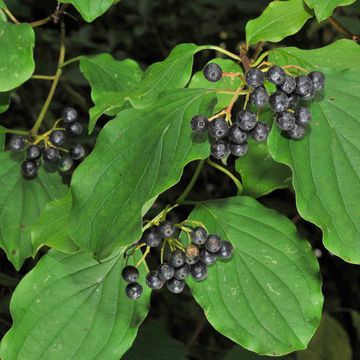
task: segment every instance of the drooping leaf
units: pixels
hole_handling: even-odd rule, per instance
[[[339,322],[325,313],[322,318],[321,323],[315,335],[311,341],[308,348],[304,351],[299,352],[297,355],[297,360],[324,360],[322,359],[331,360],[352,360],[352,350],[348,335]]]
[[[138,327],[146,316],[148,311],[150,290],[144,286],[143,296],[136,301],[128,299],[125,293],[126,282],[121,279],[121,271],[125,263],[122,252],[100,263],[91,258],[89,253],[83,252],[72,255],[68,255],[52,250],[45,255],[31,272],[27,274],[16,289],[12,299],[10,308],[13,319],[13,326],[1,342],[1,359],[8,360],[25,358],[55,360],[70,359],[83,360],[118,360],[128,350],[136,336]],[[143,275],[140,282],[144,284]]]
[[[261,354],[280,355],[306,348],[320,321],[323,299],[321,291],[321,283],[318,263],[309,243],[297,235],[295,227],[286,217],[264,207],[253,198],[245,197],[236,197],[200,203],[191,214],[190,219],[205,223],[209,232],[218,234],[223,238],[232,242],[235,249],[232,259],[226,262],[218,261],[210,268],[207,280],[202,282],[196,282],[190,278],[188,282],[195,299],[204,310],[206,316],[215,329],[243,347]]]
[[[30,233],[32,224],[38,219],[41,212],[49,201],[64,196],[67,188],[61,181],[61,177],[56,173],[48,173],[41,167],[37,178],[33,180],[26,180],[20,175],[21,163],[18,161],[21,154],[12,154],[9,152],[4,152],[0,154],[0,218],[0,245],[5,251],[10,261],[12,262],[16,269],[20,268],[25,258],[31,256],[32,252],[32,246]]]
[[[60,3],[68,3],[73,5],[79,12],[85,21],[90,22],[94,21],[98,17],[104,14],[117,0],[61,0]]]
[[[34,71],[35,66],[33,56],[33,50],[35,43],[35,36],[32,28],[28,23],[16,24],[0,21],[0,41],[1,45],[0,50],[0,92],[5,92],[17,87],[30,78]]]
[[[288,188],[291,184],[291,172],[290,168],[281,164],[275,162],[270,155],[268,147],[266,143],[251,143],[249,152],[244,156],[236,160],[236,169],[241,175],[243,186],[243,193],[257,198],[265,195],[277,189]]]
[[[319,22],[324,20],[331,16],[336,7],[341,6],[345,6],[350,5],[356,1],[357,0],[304,0],[307,5],[309,8],[314,10],[316,17]]]
[[[99,97],[97,103],[90,111],[90,129],[93,129],[99,117],[105,113],[109,115],[114,115],[118,113],[123,106],[125,102],[129,101],[133,107],[143,108],[152,104],[159,94],[166,90],[182,88],[187,84],[190,79],[192,68],[194,54],[201,50],[208,48],[204,46],[198,46],[194,44],[180,44],[173,49],[169,55],[164,61],[153,64],[146,70],[140,83],[131,90],[127,90],[120,92],[113,91],[104,93]]]
[[[99,135],[95,149],[74,173],[71,185],[73,200],[70,224],[70,235],[81,248],[90,250],[101,258],[106,257],[115,247],[131,244],[141,236],[141,214],[143,206],[152,198],[174,185],[179,179],[185,165],[195,159],[206,158],[209,154],[208,140],[194,138],[190,125],[190,119],[196,114],[203,112],[208,113],[208,106],[214,96],[208,95],[209,90],[189,89],[180,89],[164,95],[146,109],[130,109],[123,111],[113,120],[106,125]]]
[[[253,44],[264,41],[278,42],[290,35],[297,33],[303,26],[308,19],[312,17],[311,13],[307,8],[303,0],[288,0],[284,1],[272,1],[258,18],[249,21],[246,25],[246,39],[249,44]]]
[[[10,94],[9,92],[3,93],[5,92],[0,92],[0,113],[6,112],[9,107],[10,103]]]
[[[69,217],[71,209],[72,201],[71,193],[69,192],[62,198],[49,202],[46,206],[38,220],[33,225],[31,229],[31,235],[33,246],[34,255],[41,246],[45,245],[60,251],[67,253],[74,253],[78,251],[78,248],[68,233],[67,226],[69,221]]]
[[[322,69],[327,78],[326,87],[323,97],[312,103],[311,108],[313,119],[307,136],[302,141],[290,141],[282,137],[274,126],[268,142],[271,153],[276,161],[289,165],[293,171],[293,184],[295,189],[297,207],[301,216],[307,220],[313,222],[322,229],[324,244],[331,252],[352,263],[360,263],[360,208],[357,200],[360,196],[360,187],[356,185],[360,180],[360,72],[356,62],[360,55],[360,47],[352,42],[344,40],[322,49],[303,51],[295,48],[279,49],[271,53],[271,61],[281,64],[293,64],[312,69]]]

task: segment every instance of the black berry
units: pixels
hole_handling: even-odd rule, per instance
[[[218,64],[214,63],[209,63],[203,68],[203,72],[204,76],[207,80],[212,82],[216,82],[220,80],[222,76],[222,70],[220,66]]]
[[[80,144],[75,144],[69,149],[69,153],[71,157],[75,160],[80,160],[84,158],[86,153],[85,150],[85,148]]]
[[[41,148],[35,145],[32,145],[28,147],[26,153],[26,158],[29,160],[38,160],[41,156],[42,152]]]
[[[240,157],[244,156],[247,153],[248,149],[248,143],[240,144],[230,143],[229,147],[230,151],[230,153],[236,157]]]
[[[290,95],[295,90],[296,86],[296,79],[290,75],[285,74],[285,82],[278,87],[287,94]]]
[[[304,127],[300,125],[296,124],[295,124],[293,128],[289,131],[287,133],[290,138],[295,140],[299,140],[305,137],[306,131]]]
[[[49,147],[43,151],[43,158],[46,162],[55,163],[60,159],[60,154],[58,150],[52,147]]]
[[[222,247],[221,248],[217,254],[217,257],[221,259],[227,259],[231,258],[234,249],[232,244],[228,241],[223,241]]]
[[[209,122],[208,118],[204,115],[197,115],[193,117],[191,121],[191,127],[193,131],[197,133],[201,133],[206,132],[206,131],[208,128]]]
[[[201,249],[200,254],[200,261],[206,265],[209,266],[215,263],[216,261],[216,254],[208,252],[206,249]]]
[[[236,121],[239,125],[240,129],[247,131],[251,130],[252,129],[256,126],[257,121],[256,114],[249,110],[242,110],[237,114],[236,118]]]
[[[65,173],[69,171],[70,171],[74,164],[74,161],[70,156],[66,155],[60,158],[57,164],[59,171]]]
[[[157,231],[163,239],[164,238],[169,238],[173,236],[175,232],[175,228],[174,224],[168,221],[164,221],[157,227]]]
[[[229,130],[229,125],[227,122],[223,117],[220,117],[215,119],[210,122],[208,128],[208,132],[211,137],[215,139],[219,139],[224,138],[227,134]]]
[[[197,281],[201,281],[207,278],[208,274],[207,266],[203,263],[201,262],[199,262],[191,266],[190,272],[193,279]]]
[[[190,274],[190,265],[186,263],[184,266],[176,270],[174,274],[174,278],[176,278],[178,280],[185,280]]]
[[[33,179],[36,177],[37,173],[38,167],[36,163],[32,161],[26,161],[22,163],[21,167],[21,171],[24,178],[29,179]]]
[[[218,141],[214,141],[211,146],[211,154],[214,158],[218,159],[222,159],[227,157],[228,156],[230,152],[229,145],[226,141],[220,140],[216,140]]]
[[[201,245],[205,243],[207,239],[207,231],[202,227],[196,227],[194,228],[193,228],[190,235],[191,237],[192,242],[197,245]]]
[[[60,130],[56,130],[52,132],[49,137],[50,142],[55,146],[59,146],[63,145],[66,139],[66,135],[64,131]]]
[[[278,85],[282,85],[285,81],[286,79],[286,75],[284,70],[280,67],[275,65],[270,68],[267,73],[267,79],[274,84],[280,86]]]
[[[176,294],[180,293],[184,290],[185,284],[186,283],[182,280],[179,280],[175,278],[171,279],[172,280],[167,281],[167,287],[169,291]]]
[[[277,91],[270,95],[269,102],[271,109],[275,112],[280,112],[284,111],[288,108],[289,104],[289,100],[287,95],[283,92],[281,91]]]
[[[67,132],[70,136],[75,137],[80,136],[83,130],[83,126],[78,122],[76,121],[70,124],[66,127]]]
[[[296,83],[296,88],[295,90],[297,94],[303,97],[309,95],[313,87],[312,80],[307,76],[305,76],[301,75],[303,76],[298,76],[296,79],[297,85]]]
[[[77,118],[78,116],[77,110],[72,107],[67,107],[63,109],[62,115],[62,119],[65,124],[69,124],[74,122]]]
[[[184,252],[179,250],[176,250],[172,252],[169,262],[174,268],[178,268],[182,267],[185,264],[186,260],[186,256]]]
[[[254,90],[250,95],[250,102],[257,107],[261,107],[260,108],[264,107],[267,103],[269,99],[269,96],[265,88],[263,87],[259,87],[255,89]]]
[[[289,111],[283,111],[285,112],[278,113],[276,116],[276,123],[278,127],[282,130],[287,131],[289,131],[294,128],[295,124],[295,114]]]
[[[152,247],[157,247],[161,242],[161,237],[158,233],[151,229],[145,231],[141,239],[141,242],[143,242],[149,246]]]
[[[258,69],[250,69],[246,74],[245,76],[246,84],[250,87],[256,88],[262,86],[265,80],[265,76],[263,72]]]
[[[166,280],[170,280],[174,275],[175,271],[174,267],[169,264],[165,263],[163,263],[158,267],[157,272],[160,279],[165,281]]]
[[[312,117],[311,113],[309,109],[304,107],[301,107],[297,109],[295,113],[295,120],[298,124],[303,126],[309,123]]]
[[[146,276],[146,282],[147,286],[154,290],[158,290],[162,288],[165,282],[165,281],[161,279],[156,271],[150,271]]]
[[[258,142],[261,142],[266,140],[270,132],[270,128],[266,123],[262,122],[259,121],[256,126],[251,132],[251,135],[254,140]]]
[[[137,268],[129,265],[124,268],[122,272],[122,277],[125,281],[130,283],[134,283],[138,280],[139,276],[139,272]]]
[[[138,299],[141,295],[143,291],[143,289],[141,285],[137,283],[131,283],[127,285],[125,290],[126,294],[129,298],[134,300]]]
[[[218,252],[221,248],[222,244],[222,241],[219,236],[218,236],[214,234],[210,234],[207,239],[206,243],[205,244],[205,249],[210,252],[214,253]]]
[[[12,135],[9,140],[8,147],[9,145],[9,150],[13,151],[17,151],[22,150],[25,146],[25,138],[24,136],[16,135]]]
[[[231,126],[228,133],[228,139],[232,142],[238,144],[242,144],[246,142],[248,137],[247,133],[241,129],[240,128],[238,124],[235,124]],[[255,124],[256,122],[256,115],[255,117]]]
[[[308,94],[301,97],[302,100],[308,101],[314,99],[316,95],[316,92],[313,86],[312,86],[309,93]]]
[[[289,102],[288,107],[288,109],[296,110],[295,109],[297,106],[299,102],[299,96],[295,94],[291,94],[288,98]]]
[[[308,74],[308,75],[312,82],[314,89],[316,92],[320,91],[324,88],[325,84],[325,75],[322,73],[318,71],[314,71]]]

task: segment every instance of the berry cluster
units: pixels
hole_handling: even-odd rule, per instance
[[[185,286],[185,279],[190,276],[197,281],[206,280],[208,273],[207,266],[214,264],[217,259],[229,259],[233,253],[233,247],[230,242],[222,240],[218,235],[212,234],[208,234],[204,227],[200,226],[189,228],[181,228],[188,233],[191,243],[184,249],[180,240],[173,238],[177,227],[172,223],[166,220],[156,227],[152,227],[144,233],[139,243],[152,248],[160,246],[165,241],[169,241],[171,251],[170,251],[167,262],[161,262],[157,269],[149,272],[146,276],[146,285],[153,290],[159,290],[166,284],[167,289],[173,293],[181,293]],[[137,281],[139,277],[139,272],[137,267],[128,265],[122,270],[122,277],[128,284],[125,291],[128,297],[132,299],[137,299],[142,295],[143,288]]]
[[[76,121],[78,116],[76,109],[69,107],[65,107],[62,113],[62,118],[56,122],[53,129],[41,135],[30,136],[14,135],[9,139],[8,148],[12,151],[20,151],[26,149],[26,157],[21,166],[21,171],[24,178],[28,179],[32,179],[36,178],[38,170],[41,164],[41,157],[45,163],[56,164],[58,169],[62,173],[66,173],[72,169],[76,161],[82,160],[86,156],[85,148],[79,143],[72,145],[67,150],[63,147],[66,142],[68,136],[73,138],[80,136],[83,130],[83,126],[80,122]],[[57,127],[61,121],[64,127]]]
[[[191,121],[191,128],[196,133],[207,133],[212,140],[211,149],[211,155],[217,159],[222,159],[231,154],[238,158],[245,155],[248,150],[248,139],[251,138],[257,142],[261,142],[266,140],[270,131],[269,125],[258,120],[260,111],[268,105],[275,114],[275,121],[278,127],[289,137],[293,139],[300,139],[304,137],[306,127],[311,119],[311,111],[299,102],[311,100],[324,88],[325,78],[321,72],[315,71],[311,72],[307,75],[302,75],[295,77],[285,72],[284,68],[274,65],[267,69],[251,68],[245,75],[243,88],[246,98],[243,109],[237,112],[234,123],[230,120],[232,107],[222,111],[210,119],[206,116],[201,114],[194,116]],[[206,79],[212,82],[219,81],[223,75],[221,67],[213,62],[204,66],[203,73]],[[277,86],[277,90],[270,95],[264,86],[265,80]]]

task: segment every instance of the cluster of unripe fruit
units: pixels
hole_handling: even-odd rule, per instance
[[[206,279],[208,275],[208,271],[207,267],[215,263],[219,259],[223,260],[231,258],[234,249],[232,244],[228,241],[222,240],[217,234],[208,234],[204,227],[199,226],[192,228],[187,228],[192,243],[185,248],[178,246],[169,253],[167,262],[162,262],[157,269],[149,272],[146,276],[146,285],[153,290],[159,290],[166,284],[167,289],[173,293],[180,293],[184,290],[186,278],[190,276],[196,281],[201,281]],[[144,233],[139,243],[144,244],[152,248],[160,246],[163,242],[175,237],[176,227],[172,222],[164,221],[157,226],[152,227]],[[123,279],[128,283],[125,290],[127,296],[131,299],[136,299],[140,297],[143,291],[142,286],[138,283],[139,273],[137,267],[129,265],[123,269],[122,274]],[[175,239],[176,244],[181,244],[179,240]]]
[[[252,68],[245,73],[245,80],[249,103],[259,110],[268,105],[274,113],[274,119],[277,125],[288,138],[299,140],[305,136],[306,128],[311,119],[311,111],[302,103],[314,99],[317,93],[323,89],[325,84],[325,76],[320,71],[313,71],[308,74],[295,77],[286,73],[284,69],[276,64],[267,69]],[[247,100],[244,109],[238,112],[232,125],[224,116],[215,117],[210,119],[204,115],[197,115],[192,118],[191,123],[192,130],[197,133],[203,133],[207,132],[212,140],[211,149],[211,155],[217,159],[222,159],[231,154],[237,157],[245,155],[248,149],[248,137],[260,142],[266,140],[270,131],[269,125],[258,120],[258,113],[246,108]],[[212,82],[219,81],[223,75],[221,67],[213,62],[204,66],[203,73],[206,79]],[[264,85],[267,80],[278,88],[270,96]]]
[[[77,110],[71,107],[65,107],[62,113],[62,118],[57,122],[53,129],[44,134],[37,136],[12,135],[8,143],[9,150],[14,151],[19,151],[26,150],[25,159],[21,166],[21,172],[24,178],[28,179],[32,179],[36,178],[38,170],[41,164],[41,157],[45,163],[55,164],[61,173],[66,173],[72,169],[76,161],[82,160],[86,154],[85,148],[80,144],[71,145],[68,150],[63,147],[67,139],[67,136],[74,138],[80,136],[83,130],[83,126],[80,122],[76,121],[78,116]],[[64,127],[60,128],[56,127],[61,122]]]

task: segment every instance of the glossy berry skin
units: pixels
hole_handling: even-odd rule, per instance
[[[265,106],[268,102],[269,100],[269,96],[265,88],[263,87],[257,87],[250,95],[250,102],[257,107],[261,108]]]
[[[295,113],[295,120],[298,124],[303,126],[307,125],[310,121],[312,117],[312,115],[309,109],[304,107],[301,107],[297,109]]]
[[[69,136],[75,137],[80,136],[83,130],[83,126],[79,122],[75,121],[67,126],[66,129]]]
[[[209,252],[205,249],[201,249],[200,254],[200,261],[206,265],[209,266],[213,265],[216,261],[216,254]]]
[[[219,81],[222,77],[222,70],[220,66],[218,64],[214,63],[208,63],[203,69],[203,74],[206,79],[211,82],[215,82]]]
[[[10,138],[8,145],[10,151],[18,151],[24,149],[25,145],[25,137],[18,135],[12,135]]]
[[[126,286],[125,292],[128,297],[133,300],[134,300],[138,299],[141,295],[143,291],[143,289],[141,285],[135,282],[136,283],[131,283]]]
[[[75,122],[78,116],[77,110],[72,107],[67,107],[63,109],[62,115],[62,119],[64,124],[69,124]]]
[[[157,231],[159,235],[163,238],[169,238],[173,236],[175,232],[175,228],[174,224],[168,221],[165,221],[161,223],[160,224],[157,228]]]
[[[160,279],[160,277],[158,275],[157,271],[150,271],[146,276],[146,283],[148,287],[154,290],[158,290],[162,288],[165,282],[164,280]]]
[[[184,252],[179,250],[176,250],[172,252],[169,262],[174,268],[178,268],[183,267],[186,262],[186,256]]]
[[[59,171],[65,173],[71,170],[74,164],[74,161],[70,156],[66,155],[60,158],[57,164]]]
[[[301,99],[305,101],[309,101],[315,98],[316,94],[316,92],[313,86],[312,86],[309,93],[306,95],[301,97]]]
[[[190,265],[192,265],[198,262],[199,260],[199,249],[196,245],[192,244],[190,244],[186,249],[185,253],[186,255],[186,263]]]
[[[245,77],[246,83],[249,87],[256,88],[262,86],[265,80],[265,74],[258,69],[251,69],[246,73]]]
[[[280,67],[275,65],[270,68],[267,73],[267,79],[272,83],[279,86],[280,85],[281,85],[285,82],[286,76],[286,74],[284,70]]]
[[[222,245],[222,241],[219,236],[218,236],[215,234],[210,234],[207,239],[206,243],[205,244],[205,249],[210,252],[213,253],[215,253],[220,250]]]
[[[229,143],[229,149],[231,154],[236,157],[241,157],[245,155],[247,153],[248,149],[248,143],[240,144]]]
[[[76,144],[72,146],[71,146],[69,150],[69,155],[75,160],[80,160],[84,158],[86,153],[85,148],[80,144]]]
[[[194,244],[197,245],[202,245],[206,242],[207,238],[208,235],[206,230],[202,227],[198,226],[200,227],[197,227],[193,228],[190,234],[191,239]]]
[[[241,144],[246,143],[248,136],[248,134],[240,128],[238,124],[235,124],[231,126],[228,133],[228,139],[232,142],[237,144]],[[255,120],[256,122],[256,118],[255,116]]]
[[[284,92],[289,95],[294,92],[294,91],[296,88],[296,79],[290,75],[285,74],[285,79],[284,83],[279,86],[278,88]]]
[[[277,91],[270,95],[269,102],[271,109],[275,112],[280,112],[284,111],[288,108],[289,104],[289,100],[287,95],[283,92],[281,91]]]
[[[278,113],[276,116],[276,123],[279,129],[286,131],[289,131],[294,128],[295,124],[295,116],[292,112],[286,111],[284,112]]]
[[[160,245],[161,241],[162,240],[160,235],[155,231],[150,229],[150,230],[145,231],[141,239],[141,242],[143,242],[149,246],[152,247],[158,247],[156,246]]]
[[[63,145],[66,139],[66,135],[64,131],[60,130],[56,130],[52,132],[49,137],[50,142],[55,146],[59,146]]]
[[[176,270],[174,274],[174,278],[178,280],[185,280],[190,274],[190,265],[186,263],[184,266]]]
[[[229,125],[227,122],[223,117],[220,117],[215,119],[210,122],[208,128],[208,132],[211,137],[215,139],[219,139],[224,138],[227,134],[229,130]]]
[[[270,132],[270,128],[266,123],[258,121],[256,128],[252,130],[251,135],[254,140],[258,142],[262,142],[266,140]]]
[[[234,249],[232,244],[228,241],[223,241],[223,244],[221,248],[217,254],[217,257],[220,259],[228,259],[232,257],[233,251]]]
[[[290,138],[296,140],[300,140],[300,139],[304,138],[305,134],[306,134],[306,130],[303,126],[296,124],[295,124],[293,128],[289,131],[287,133]]]
[[[299,96],[295,94],[290,94],[292,95],[288,96],[289,103],[288,104],[288,109],[290,109],[295,110],[299,102]]]
[[[59,161],[60,157],[60,154],[58,150],[52,147],[49,147],[43,151],[43,157],[44,161],[51,163],[55,163]]]
[[[126,282],[130,283],[134,283],[138,280],[139,276],[139,272],[137,268],[133,266],[129,265],[125,267],[124,268],[122,271],[122,277]]]
[[[309,77],[312,81],[313,86],[315,91],[317,92],[323,90],[323,89],[325,85],[325,75],[322,73],[318,71],[313,71],[308,74]]]
[[[230,153],[229,145],[226,141],[222,140],[218,140],[213,142],[210,149],[211,151],[211,155],[216,159],[222,159],[227,157]]]
[[[313,86],[311,79],[307,76],[303,76],[302,74],[302,76],[298,76],[296,79],[296,83],[297,81],[295,92],[302,97],[306,96],[311,93]]]
[[[236,119],[236,121],[241,129],[245,131],[249,131],[253,129],[256,125],[257,121],[256,114],[253,112],[249,110],[242,110],[237,114]]]
[[[209,121],[207,117],[204,115],[197,115],[193,117],[191,121],[191,127],[194,132],[199,133],[203,133],[207,131],[209,125]]]
[[[22,163],[21,168],[21,172],[24,178],[29,179],[33,179],[36,177],[38,169],[38,167],[36,163],[32,161],[26,161]]]
[[[41,156],[42,152],[41,148],[35,145],[32,145],[27,148],[26,155],[27,160],[38,160]]]
[[[172,279],[166,282],[166,284],[169,291],[176,294],[180,293],[184,290],[185,284],[186,283],[182,280],[179,280],[175,278]]]
[[[171,265],[167,263],[163,263],[162,265],[161,263],[157,270],[157,273],[160,279],[164,281],[169,280],[174,276],[175,270]]]
[[[193,279],[197,281],[201,281],[206,279],[208,275],[208,271],[207,267],[204,263],[200,262],[197,263],[191,266],[190,272]]]

